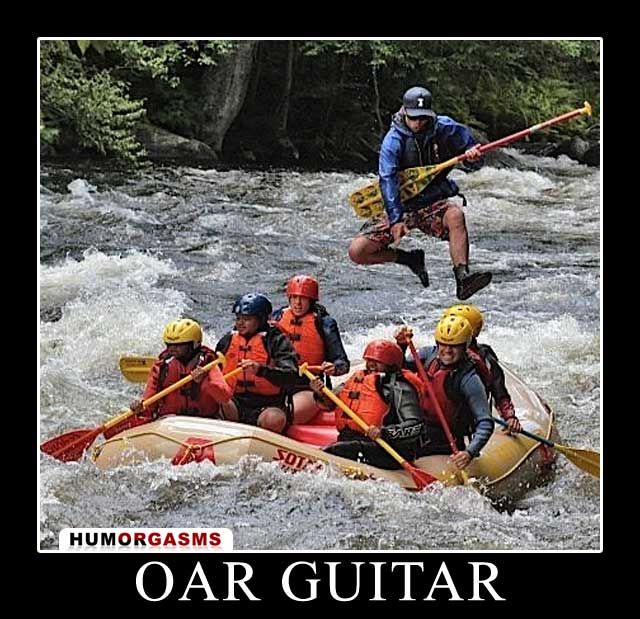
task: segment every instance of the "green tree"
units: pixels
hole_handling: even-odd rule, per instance
[[[67,146],[78,146],[138,166],[145,157],[145,151],[134,136],[135,125],[144,115],[143,101],[129,98],[127,83],[115,78],[108,70],[91,67],[86,63],[79,47],[77,54],[66,41],[41,41],[41,79],[40,86],[41,140],[54,144],[61,142]]]

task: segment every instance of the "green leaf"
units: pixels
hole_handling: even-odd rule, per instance
[[[89,40],[78,40],[76,42],[83,56],[88,48],[91,46],[92,42]]]
[[[91,43],[96,51],[103,56],[104,52],[108,50],[110,41],[96,40],[92,41],[91,42]]]

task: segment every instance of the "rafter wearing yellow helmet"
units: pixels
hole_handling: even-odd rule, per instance
[[[160,416],[173,414],[210,417],[216,415],[220,404],[228,402],[232,395],[232,388],[225,380],[219,367],[214,367],[207,372],[201,368],[217,358],[216,352],[202,344],[203,334],[201,326],[194,320],[187,318],[170,321],[164,328],[162,338],[166,348],[159,354],[158,359],[151,369],[142,398],[131,403],[130,408],[135,412],[139,422],[152,420]],[[194,378],[188,385],[171,393],[161,400],[148,408],[143,408],[142,401],[146,400],[189,374]]]
[[[477,339],[484,325],[484,317],[478,308],[471,304],[456,304],[446,309],[441,318],[449,316],[460,316],[466,318],[472,326],[473,332],[473,338],[467,350],[467,356],[474,362],[476,369],[495,404],[501,416],[508,424],[504,431],[508,433],[518,433],[522,428],[516,415],[514,405],[506,387],[505,378],[496,353],[489,345],[478,343]]]

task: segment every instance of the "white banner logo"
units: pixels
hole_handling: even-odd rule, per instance
[[[233,536],[231,530],[226,528],[64,528],[59,535],[59,550],[67,552],[178,552],[229,551],[233,550]]]

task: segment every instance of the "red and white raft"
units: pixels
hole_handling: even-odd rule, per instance
[[[331,465],[348,475],[360,478],[377,478],[393,480],[408,489],[416,489],[416,485],[410,474],[401,469],[392,471],[377,468],[325,453],[319,448],[336,440],[337,434],[331,413],[321,413],[308,424],[291,426],[286,436],[241,423],[186,416],[168,416],[122,432],[94,448],[92,458],[99,467],[108,468],[164,458],[176,465],[209,461],[217,465],[237,463],[243,456],[251,455],[279,463],[281,467],[292,471],[315,470]],[[539,442],[521,435],[509,437],[496,425],[496,429],[479,457],[473,460],[466,470],[469,478],[477,480],[477,486],[493,501],[516,500],[529,489],[545,483],[552,475],[555,452]],[[552,410],[538,395],[505,367],[506,382],[520,420],[524,429],[541,437],[557,441]],[[445,455],[420,457],[414,464],[447,485],[459,485],[464,481]]]

